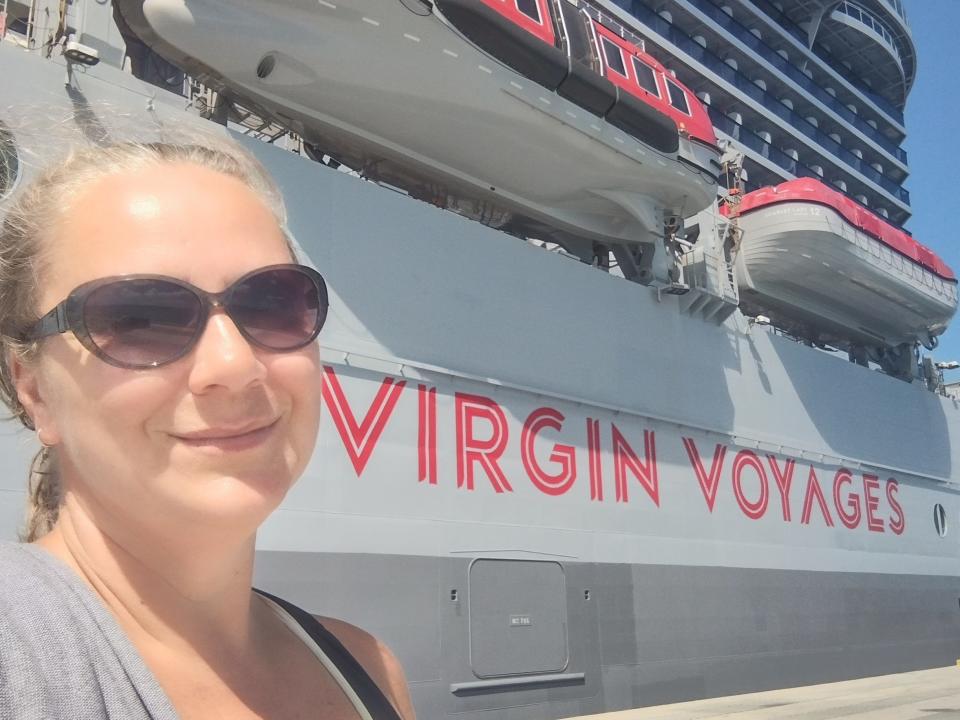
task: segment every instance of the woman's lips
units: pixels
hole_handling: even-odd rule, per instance
[[[229,452],[241,451],[259,446],[269,437],[279,420],[274,420],[265,426],[261,424],[249,430],[240,429],[234,430],[213,428],[181,435],[173,435],[180,442],[191,447]]]

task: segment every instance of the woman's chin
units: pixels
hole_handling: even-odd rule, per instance
[[[260,474],[244,473],[192,479],[186,483],[188,490],[172,498],[180,507],[183,514],[190,516],[205,528],[225,524],[232,528],[255,531],[282,502],[293,482],[287,473],[270,473]]]

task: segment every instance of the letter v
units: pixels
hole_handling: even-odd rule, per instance
[[[358,477],[361,475],[397,402],[406,383],[402,381],[396,383],[389,377],[384,379],[371,405],[360,423],[356,419],[347,400],[342,387],[332,367],[326,366],[324,370],[324,380],[322,390],[322,397],[329,410]]]
[[[718,487],[726,450],[726,446],[718,443],[715,449],[713,461],[708,475],[705,470],[700,456],[693,439],[684,437],[683,442],[710,512],[712,513],[714,509]]]

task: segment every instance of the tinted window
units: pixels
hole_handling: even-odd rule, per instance
[[[602,38],[603,45],[608,67],[626,78],[627,74],[621,48],[617,45],[606,38]]]
[[[517,6],[520,12],[529,17],[538,23],[541,23],[541,18],[537,0],[517,0]]]
[[[686,114],[690,114],[689,106],[687,100],[685,92],[679,86],[668,79],[667,84],[670,102],[672,106]]]
[[[638,59],[634,57],[633,63],[637,79],[640,86],[648,92],[659,97],[659,91],[657,87],[655,73],[653,69]]]

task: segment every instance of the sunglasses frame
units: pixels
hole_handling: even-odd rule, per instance
[[[246,273],[220,292],[207,292],[183,280],[169,276],[152,274],[133,274],[101,278],[81,284],[51,310],[20,334],[19,340],[28,342],[71,331],[84,348],[106,363],[124,369],[152,369],[175,362],[191,352],[205,330],[212,310],[222,308],[241,334],[252,346],[273,353],[292,352],[305,347],[315,340],[325,322],[329,304],[326,284],[319,272],[307,266],[289,263],[264,266]],[[86,325],[84,314],[85,303],[93,292],[107,285],[137,280],[156,280],[178,286],[190,292],[200,300],[200,315],[196,330],[183,349],[171,358],[144,364],[129,364],[111,357],[95,343]],[[250,278],[274,270],[292,270],[308,277],[316,287],[320,304],[315,326],[306,341],[291,347],[280,349],[269,347],[256,340],[243,325],[234,318],[229,308],[230,299],[237,287]]]

